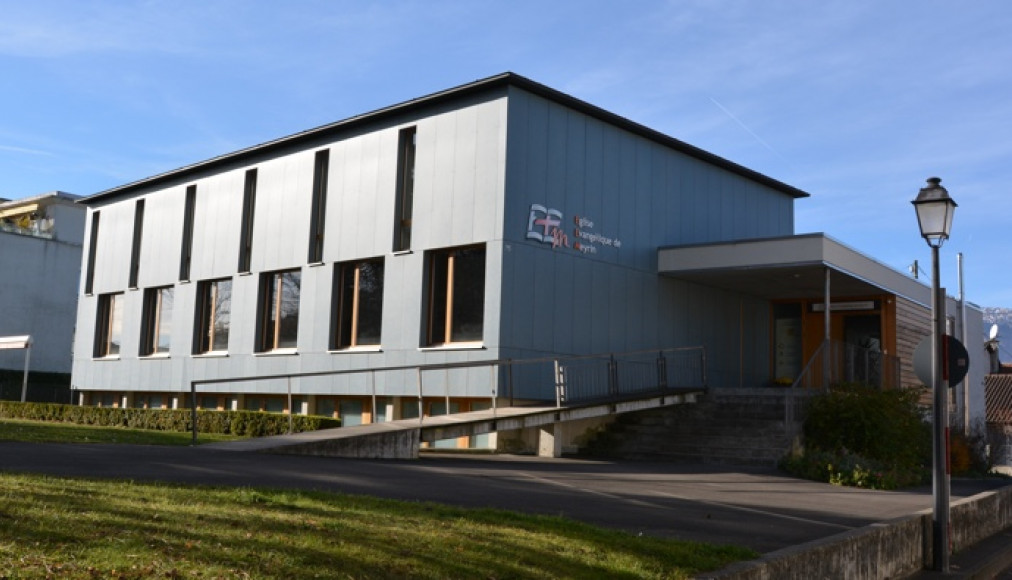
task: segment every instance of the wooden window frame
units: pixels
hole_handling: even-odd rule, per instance
[[[165,350],[159,350],[164,327],[164,322],[166,314],[171,317],[171,306],[167,314],[165,308],[165,292],[172,294],[174,304],[174,286],[164,286],[145,290],[143,311],[142,336],[142,341],[139,355],[143,357],[168,356],[171,347]],[[171,319],[170,320],[168,338],[171,345]]]
[[[410,250],[411,244],[413,205],[416,158],[417,128],[413,126],[400,130],[398,141],[397,186],[395,205],[395,216],[393,250],[397,252],[405,252]]]
[[[196,311],[197,318],[194,325],[195,331],[193,354],[228,353],[227,342],[224,350],[214,348],[216,340],[216,322],[219,305],[220,284],[227,282],[229,286],[229,316],[227,323],[229,339],[231,338],[231,309],[233,280],[229,278],[201,281],[198,286],[198,303]]]
[[[319,263],[323,262],[324,239],[326,219],[326,208],[330,155],[329,149],[316,151],[314,162],[314,172],[308,256],[308,263]]]
[[[84,288],[84,292],[87,296],[93,294],[94,280],[97,251],[97,246],[99,237],[100,211],[94,211],[92,215],[87,264]]]
[[[181,281],[189,281],[192,263],[194,226],[197,186],[191,185],[186,188],[183,221],[182,241],[181,245],[179,279]]]
[[[260,306],[258,310],[258,337],[257,352],[264,353],[276,351],[285,351],[294,350],[298,347],[286,346],[281,346],[282,308],[285,299],[284,284],[284,276],[291,274],[297,274],[299,278],[300,289],[299,296],[299,310],[301,310],[301,269],[268,272],[261,275]],[[273,323],[271,319],[271,312],[275,313]],[[296,334],[299,326],[296,322]]]
[[[124,310],[122,303],[125,294],[120,292],[100,295],[98,299],[98,307],[96,319],[96,330],[94,350],[93,354],[95,358],[118,358],[122,350],[122,335],[123,325],[119,319],[119,334],[113,334],[113,329],[117,322],[117,318],[121,318]],[[119,339],[116,351],[112,352],[113,337]],[[118,313],[116,306],[119,302]]]
[[[143,227],[145,207],[145,199],[140,199],[136,201],[135,206],[131,252],[128,287],[134,290],[138,288],[141,246],[143,234]]]
[[[480,249],[484,254],[483,258],[487,266],[487,253],[484,245],[468,246],[431,252],[428,262],[428,282],[425,345],[432,347],[466,344],[480,344],[483,339],[469,340],[454,340],[453,335],[454,311],[455,302],[454,289],[456,278],[455,263],[459,254],[463,251]],[[442,310],[442,336],[436,336],[438,328],[436,324],[437,314]],[[442,260],[446,260],[446,271],[443,276],[437,271]],[[485,289],[485,277],[482,281],[482,293]],[[481,325],[484,332],[484,318]],[[484,300],[482,300],[482,310],[484,310]]]
[[[245,171],[243,200],[240,231],[240,237],[238,263],[238,273],[247,273],[251,272],[252,254],[253,232],[258,172],[256,168]]]
[[[382,270],[380,279],[382,292],[383,277],[385,277],[385,264],[381,258],[335,264],[334,281],[334,301],[332,307],[332,315],[331,350],[350,349],[360,347],[380,347],[381,341],[365,343],[361,343],[359,335],[361,288],[361,267],[366,264],[378,264]],[[346,294],[344,281],[345,275],[349,270],[353,271],[354,280],[352,286],[350,301]],[[343,335],[346,317],[350,317],[350,327],[347,338]],[[380,309],[382,314],[382,303]],[[350,308],[350,312],[345,311]]]

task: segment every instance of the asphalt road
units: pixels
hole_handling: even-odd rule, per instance
[[[764,553],[932,508],[931,488],[897,492],[873,491],[839,487],[791,478],[772,469],[722,468],[713,466],[508,456],[474,456],[423,454],[422,459],[410,461],[342,459],[263,454],[207,448],[85,444],[43,444],[0,442],[1,471],[229,486],[261,486],[319,490],[474,507],[493,507],[525,512],[564,516],[598,525],[649,535],[746,546]],[[953,501],[1008,483],[997,480],[953,480]]]

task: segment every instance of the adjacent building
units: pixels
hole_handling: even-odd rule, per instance
[[[929,332],[929,289],[821,234],[795,236],[794,205],[808,193],[515,74],[506,73],[174,170],[90,196],[81,202],[89,210],[72,376],[82,404],[164,407],[246,409],[339,415],[347,424],[479,408],[507,395],[513,400],[554,400],[555,375],[532,373],[507,379],[501,368],[446,371],[435,390],[428,391],[415,367],[449,363],[533,359],[704,346],[707,383],[712,388],[774,388],[779,383],[808,384],[816,376],[861,379],[893,387],[914,382],[909,360],[918,341]],[[980,330],[980,310],[970,306],[966,323]],[[971,407],[983,414],[983,393],[970,396]]]
[[[31,335],[32,345],[29,361],[33,385],[28,394],[33,398],[39,394],[36,387],[46,391],[49,400],[53,386],[62,382],[64,390],[69,386],[80,274],[86,208],[74,203],[79,197],[63,192],[52,192],[18,200],[0,200],[0,312],[0,337]],[[7,397],[7,382],[12,383],[20,394],[25,352],[18,350],[0,350],[0,373]]]

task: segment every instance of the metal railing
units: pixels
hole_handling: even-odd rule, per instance
[[[292,380],[317,377],[341,377],[349,379],[366,376],[374,407],[378,396],[390,396],[390,393],[377,393],[377,375],[389,373],[403,377],[415,373],[418,420],[424,421],[424,399],[441,398],[445,400],[445,410],[449,413],[452,388],[463,383],[467,383],[472,394],[474,382],[482,376],[488,376],[488,397],[494,414],[500,399],[508,400],[511,407],[519,399],[529,403],[550,402],[543,396],[554,388],[556,407],[619,398],[673,388],[706,388],[706,362],[704,346],[635,351],[600,355],[471,361],[422,365],[405,365],[368,368],[190,380],[190,390],[194,441],[196,442],[198,386],[247,382],[285,381],[291,428],[292,400]],[[442,373],[442,384],[434,384],[430,378],[435,373]],[[322,392],[317,395],[335,395],[351,393]],[[468,398],[482,398],[469,393]]]
[[[47,239],[53,239],[53,218],[47,218],[39,220],[32,220],[27,227],[23,227],[0,218],[0,231],[14,234]]]
[[[823,341],[792,385],[792,388],[806,388],[823,389],[842,382],[858,382],[881,388],[894,388],[900,386],[901,368],[899,358],[879,351],[865,348],[856,345],[835,341]]]
[[[554,364],[556,401],[557,406],[608,399],[666,389],[670,386],[691,387],[706,387],[705,350],[701,347],[667,349],[629,352],[620,354],[598,355],[553,359]]]
[[[797,434],[805,417],[808,401],[813,395],[823,391],[835,384],[850,382],[858,382],[881,388],[898,388],[901,384],[901,373],[900,358],[856,345],[836,341],[824,340],[820,345],[791,386],[785,397],[785,424],[792,436]]]

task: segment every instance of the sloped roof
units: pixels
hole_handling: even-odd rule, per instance
[[[160,185],[173,180],[189,179],[205,172],[260,155],[314,141],[332,135],[338,135],[378,120],[416,111],[479,94],[503,91],[515,87],[553,101],[703,161],[762,184],[795,198],[809,197],[808,193],[794,187],[701,149],[512,72],[501,74],[360,115],[202,161],[177,169],[103,191],[80,200],[84,204],[130,194],[140,189]]]
[[[986,422],[991,423],[1012,424],[1012,374],[990,374],[985,377],[985,392]]]

